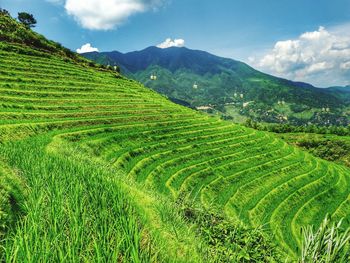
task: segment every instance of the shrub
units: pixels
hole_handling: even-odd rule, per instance
[[[206,244],[206,257],[209,262],[282,262],[281,253],[268,237],[262,227],[253,228],[249,228],[241,224],[235,223],[228,220],[225,217],[214,211],[209,211],[202,208],[193,201],[188,201],[188,197],[180,197],[178,202],[184,218],[191,223],[194,223],[197,227],[198,234]]]

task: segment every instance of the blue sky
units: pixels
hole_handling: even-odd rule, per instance
[[[350,40],[350,0],[224,0],[216,1],[194,0],[40,0],[0,0],[0,6],[10,11],[13,16],[20,11],[26,11],[34,14],[38,21],[37,31],[54,40],[74,50],[88,43],[102,51],[117,50],[123,52],[138,50],[163,42],[166,38],[183,39],[186,47],[204,50],[215,54],[240,60],[268,73],[296,80],[307,81],[319,86],[345,85],[350,83]],[[334,57],[334,50],[339,50],[340,45],[343,51]],[[324,50],[322,57],[316,57],[319,50]],[[327,45],[319,47],[320,43]]]

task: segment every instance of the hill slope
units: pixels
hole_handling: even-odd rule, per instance
[[[227,118],[233,118],[237,121],[249,117],[257,121],[276,122],[289,122],[293,124],[304,124],[310,122],[323,125],[328,124],[346,125],[350,121],[342,112],[344,108],[349,106],[348,101],[344,101],[343,97],[334,94],[332,89],[320,89],[308,84],[289,81],[271,76],[260,72],[241,62],[212,55],[206,52],[184,48],[175,48],[162,49],[155,47],[150,47],[143,50],[124,54],[119,52],[85,53],[85,57],[106,65],[120,65],[125,74],[141,82],[147,86],[171,98],[183,100],[196,107],[204,106],[217,110]],[[157,75],[157,80],[149,79],[152,74]],[[323,108],[331,108],[330,112],[324,112]]]
[[[5,249],[2,259],[10,261],[93,261],[97,259],[130,262],[158,261],[199,262],[206,262],[196,245],[198,239],[192,229],[174,221],[173,211],[176,207],[162,206],[160,200],[167,199],[172,203],[187,194],[198,204],[248,226],[266,225],[274,240],[291,258],[296,258],[301,240],[300,227],[307,224],[318,225],[328,212],[335,219],[342,217],[350,218],[350,175],[348,169],[321,160],[288,145],[271,134],[250,129],[214,118],[175,104],[138,83],[121,77],[110,71],[99,71],[82,63],[74,63],[59,55],[17,44],[1,42],[0,47],[0,141],[0,157],[8,167],[24,181],[29,189],[29,195],[23,203],[15,198],[14,191],[1,184],[1,188],[10,193],[6,203],[22,205],[27,215],[19,220],[8,239],[1,247]],[[266,253],[260,261],[271,262],[270,254]],[[167,240],[162,246],[156,247],[160,240]]]
[[[350,86],[347,86],[343,87],[332,87],[328,88],[328,92],[329,91],[334,95],[338,97],[342,100],[345,101],[346,104],[350,104]]]

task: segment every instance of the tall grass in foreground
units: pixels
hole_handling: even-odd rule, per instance
[[[132,208],[120,190],[116,178],[104,171],[86,163],[73,161],[68,157],[61,157],[45,153],[44,147],[50,141],[49,137],[42,137],[0,146],[1,153],[8,159],[9,164],[22,172],[28,186],[28,196],[24,204],[25,215],[8,234],[0,245],[0,261],[11,262],[146,262],[151,261],[151,241],[143,242],[142,230]]]
[[[0,243],[8,229],[14,225],[19,216],[23,211],[21,205],[25,196],[25,187],[19,177],[5,165],[5,163],[0,160]]]
[[[310,226],[303,228],[303,240],[301,260],[302,263],[315,263],[313,262],[322,263],[330,263],[349,262],[350,250],[349,246],[350,234],[350,227],[344,230],[342,227],[342,219],[337,223],[331,222],[329,216],[327,216],[322,223],[319,228],[315,232],[314,227]]]

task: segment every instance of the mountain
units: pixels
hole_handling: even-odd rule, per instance
[[[347,105],[350,104],[350,86],[340,87],[342,86],[339,86],[335,87],[331,87],[326,89],[332,93],[332,95],[333,95],[346,102]]]
[[[317,88],[307,83],[295,82],[269,75],[258,71],[244,63],[231,59],[219,57],[203,51],[174,47],[165,49],[150,47],[143,50],[124,54],[116,51],[110,52],[95,52],[82,54],[87,58],[106,65],[119,65],[124,74],[139,81],[148,87],[169,97],[186,102],[193,106],[207,111],[220,113],[224,118],[239,121],[243,121],[247,118],[265,122],[286,122],[294,124],[316,123],[322,125],[347,125],[350,120],[342,113],[349,105],[348,101],[344,98],[342,90],[336,92],[332,89],[325,89]],[[156,80],[150,78],[154,75],[156,76]]]
[[[346,86],[341,86],[329,87],[328,90],[334,91],[338,91],[344,93],[350,93],[350,85]]]

